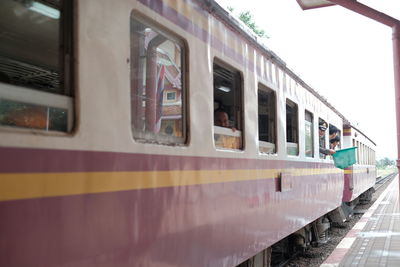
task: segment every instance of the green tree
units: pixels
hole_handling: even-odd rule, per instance
[[[244,23],[258,36],[262,38],[269,38],[269,36],[264,33],[266,32],[262,29],[258,29],[260,28],[257,26],[253,20],[253,16],[251,15],[250,11],[239,12],[239,19]],[[235,11],[233,10],[235,9],[231,7],[227,7],[227,9],[231,12]]]
[[[390,159],[387,157],[381,159],[376,162],[376,166],[379,168],[385,168],[389,166],[393,166],[395,165],[395,161]]]

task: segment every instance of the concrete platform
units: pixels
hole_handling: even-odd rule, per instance
[[[398,175],[385,190],[377,200],[348,233],[344,239],[339,243],[337,247],[321,266],[322,267],[347,266],[369,266],[373,267],[382,266],[391,266],[396,267],[400,266],[400,220],[399,197],[399,179]]]

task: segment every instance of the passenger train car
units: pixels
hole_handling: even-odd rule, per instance
[[[265,267],[271,264],[271,255],[290,239],[304,247],[323,238],[335,212],[346,202],[351,202],[374,184],[374,143],[353,126],[320,95],[303,81],[275,54],[264,46],[239,22],[212,0],[105,0],[87,1],[37,0],[31,1],[1,0],[0,8],[0,266],[230,266],[254,264]],[[319,118],[341,129],[342,146],[361,146],[358,164],[344,171],[335,167],[331,158],[319,154]],[[216,112],[223,112],[228,125],[214,124]],[[328,145],[328,133],[322,137],[324,147]]]
[[[358,199],[359,196],[366,200],[370,200],[373,192],[373,186],[375,183],[377,175],[375,163],[375,154],[376,144],[362,132],[353,126],[347,125],[344,127],[343,140],[343,145],[347,147],[357,147],[356,154],[356,158],[357,162],[352,167],[346,168],[344,176],[344,185],[343,202],[348,203]]]

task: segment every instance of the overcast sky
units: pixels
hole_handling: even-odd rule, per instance
[[[392,32],[390,28],[341,7],[335,6],[304,11],[299,6],[295,0],[217,0],[223,8],[229,6],[235,9],[234,13],[249,10],[253,16],[256,23],[260,28],[264,29],[269,37],[264,43],[288,64],[287,65],[307,83],[324,96],[347,118],[357,127],[378,144],[377,157],[397,158],[393,65]],[[400,0],[359,0],[363,3],[400,20]]]

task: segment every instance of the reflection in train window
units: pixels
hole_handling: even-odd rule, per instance
[[[56,131],[67,132],[72,130],[73,106],[73,93],[71,89],[72,77],[72,15],[72,1],[51,0],[45,1],[27,1],[1,0],[0,6],[0,126],[6,126],[37,129],[48,131]],[[57,119],[54,122],[54,115]]]
[[[290,155],[298,155],[299,151],[298,146],[298,108],[297,104],[292,101],[288,99],[286,99],[286,132],[287,150],[287,154]]]
[[[171,101],[172,101],[176,100],[176,92],[166,92],[166,100]]]
[[[27,128],[37,129],[49,131],[56,131],[67,132],[67,110],[58,108],[51,108],[53,107],[35,105],[24,103],[11,101],[0,99],[0,120],[2,125],[9,126]]]
[[[259,83],[258,94],[258,116],[259,138],[259,151],[263,153],[277,153],[276,144],[276,95],[274,91],[260,84]]]
[[[213,66],[214,106],[214,139],[216,148],[233,149],[243,149],[242,120],[242,80],[240,72],[222,63],[216,62]]]
[[[140,141],[151,142],[163,144],[183,144],[186,140],[185,113],[184,112],[184,91],[185,87],[184,78],[184,58],[185,50],[183,41],[177,37],[168,33],[163,32],[156,27],[136,20],[132,14],[131,21],[131,95],[132,129],[135,140]]]
[[[306,110],[305,113],[305,153],[306,157],[313,157],[314,153],[314,135],[313,118],[313,114],[310,112]]]

